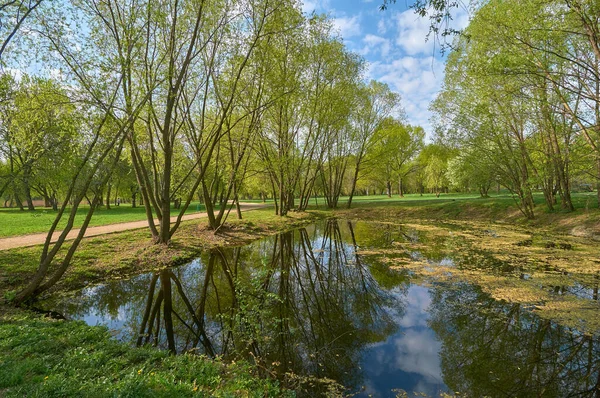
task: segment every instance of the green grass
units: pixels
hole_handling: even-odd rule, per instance
[[[425,206],[435,209],[445,208],[450,216],[461,211],[461,207],[465,205],[473,205],[499,214],[510,209],[516,209],[515,202],[511,195],[505,192],[499,194],[491,193],[489,198],[480,198],[479,193],[456,193],[442,194],[439,198],[432,194],[408,194],[401,198],[396,194],[390,198],[384,195],[354,196],[352,207],[359,208],[385,206],[399,206],[409,208],[421,208]],[[0,213],[0,238],[5,237],[47,232],[55,217],[55,212],[48,209],[39,209],[32,212],[1,208]],[[145,212],[143,207],[132,208],[127,203],[117,207],[113,206],[110,210],[103,208],[97,209],[89,225],[96,226],[125,222],[146,220]],[[577,210],[593,209],[597,207],[596,192],[572,193],[574,205]],[[536,213],[548,213],[542,193],[537,193],[533,195],[537,206]],[[316,201],[312,198],[309,204],[310,209],[326,210],[325,199],[319,196]],[[79,227],[88,211],[87,206],[79,209],[74,227]],[[205,209],[198,203],[192,203],[188,209],[187,214],[193,213]],[[348,197],[340,197],[338,208],[342,209],[346,207]],[[59,230],[66,224],[66,220],[59,225]],[[262,203],[261,199],[247,202]],[[561,213],[560,205],[554,212]],[[177,214],[176,210],[172,208],[172,214]],[[267,215],[260,213],[262,218]],[[273,210],[267,210],[270,215]],[[274,203],[271,199],[267,203]],[[235,217],[232,213],[230,219]]]
[[[456,203],[457,207],[466,204],[471,204],[477,206],[490,207],[494,207],[500,210],[516,209],[516,205],[512,195],[506,192],[502,192],[498,194],[492,192],[488,198],[481,198],[479,193],[455,193],[441,194],[439,198],[432,194],[408,194],[403,197],[382,195],[357,196],[353,197],[352,208],[387,206],[418,207],[429,206],[434,207],[444,206],[448,207],[448,203]],[[576,210],[592,209],[598,207],[597,197],[595,192],[587,192],[583,193],[572,193],[572,200]],[[534,193],[534,200],[537,212],[548,212],[542,193]],[[315,200],[311,199],[309,207],[313,209],[325,209],[325,199],[320,197],[316,199],[319,206],[315,206]],[[346,207],[348,197],[340,197],[338,206],[341,210]],[[556,205],[555,212],[561,212],[560,205]]]
[[[55,219],[56,212],[50,209],[37,209],[34,211],[23,211],[13,208],[0,208],[0,238],[5,237],[47,232]],[[146,220],[144,206],[133,208],[128,204],[122,204],[120,207],[112,206],[110,211],[103,207],[96,210],[89,225],[92,226],[98,226],[119,223]],[[80,226],[89,210],[88,206],[79,207],[74,226],[76,228]],[[204,207],[198,203],[192,203],[186,212],[188,214],[198,212],[198,209],[204,210]],[[63,217],[62,221],[59,225],[59,230],[65,226],[67,217]],[[172,215],[177,215],[179,211],[171,207]]]
[[[253,397],[280,396],[294,396],[291,392],[283,390],[277,381],[259,376],[256,367],[242,361],[231,364],[226,364],[205,357],[185,354],[175,356],[154,348],[134,348],[112,339],[108,330],[99,326],[90,327],[79,321],[55,321],[24,313],[0,318],[0,396],[11,397],[115,397],[185,397],[190,396],[217,397],[249,396]]]

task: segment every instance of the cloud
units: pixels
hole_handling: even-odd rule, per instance
[[[435,48],[433,40],[427,40],[427,36],[429,32],[430,22],[427,17],[421,17],[417,15],[411,10],[407,10],[397,14],[395,19],[397,26],[396,44],[409,55],[426,54],[432,55]]]
[[[302,3],[302,11],[307,14],[309,14],[313,12],[313,11],[322,12],[326,11],[330,8],[329,4],[329,0],[303,0]]]
[[[384,34],[388,31],[387,30],[386,20],[382,18],[382,19],[379,20],[377,26],[377,31],[378,33],[383,35]]]
[[[419,54],[432,55],[439,49],[440,44],[437,36],[433,33],[429,34],[432,21],[430,20],[431,11],[422,17],[417,14],[413,10],[409,9],[395,15],[395,20],[397,29],[396,44],[404,50],[409,55],[415,55]],[[469,20],[469,15],[467,10],[462,7],[450,10],[452,15],[448,27],[452,29],[460,30],[465,28],[468,24]],[[442,25],[441,30],[445,29]]]
[[[340,32],[341,36],[345,39],[357,36],[361,34],[360,15],[356,15],[351,17],[338,17],[333,19],[333,23],[336,29]]]
[[[367,34],[363,39],[364,47],[359,51],[361,55],[367,55],[370,53],[375,52],[378,48],[381,57],[386,57],[390,54],[391,44],[389,40],[380,36],[375,35],[371,34]]]
[[[428,134],[433,132],[429,121],[431,114],[428,108],[430,103],[435,97],[441,86],[444,74],[444,65],[441,59],[430,56],[401,56],[388,62],[379,61],[369,64],[368,77],[388,84],[392,90],[401,94],[403,105],[410,124],[422,126]]]

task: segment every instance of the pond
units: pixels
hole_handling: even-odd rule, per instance
[[[400,256],[402,261],[417,261],[426,267],[446,270],[463,267],[489,267],[492,260],[476,250],[469,256],[463,247],[458,251],[451,224],[445,227],[449,232],[444,238],[409,226],[345,220],[328,220],[311,226],[260,240],[245,246],[210,251],[186,265],[87,288],[73,296],[49,298],[43,305],[72,319],[81,319],[92,325],[106,325],[117,338],[136,345],[151,344],[179,353],[192,352],[234,360],[242,358],[257,362],[265,372],[280,378],[306,396],[319,396],[333,388],[326,380],[334,380],[345,387],[345,393],[355,393],[359,396],[392,397],[420,393],[427,396],[451,395],[524,397],[535,396],[598,396],[600,383],[600,341],[599,337],[539,316],[524,305],[494,299],[476,284],[463,281],[418,277],[411,268],[391,269],[389,259]],[[399,252],[390,249],[412,244],[413,248]],[[593,287],[583,286],[585,294],[593,294]]]

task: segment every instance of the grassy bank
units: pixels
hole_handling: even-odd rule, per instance
[[[402,222],[407,221],[425,221],[429,222],[458,220],[465,221],[475,221],[495,223],[501,223],[545,230],[549,232],[596,239],[600,239],[600,213],[595,193],[578,193],[573,195],[573,202],[576,209],[573,213],[562,211],[559,205],[557,210],[549,212],[544,204],[544,197],[540,194],[534,195],[536,205],[535,212],[535,219],[528,221],[518,209],[513,198],[509,195],[493,195],[488,198],[481,198],[476,195],[454,194],[441,195],[438,199],[433,195],[407,195],[403,198],[382,196],[374,197],[371,202],[362,197],[353,201],[352,209],[345,209],[342,201],[339,209],[333,211],[332,214],[352,219],[358,219]],[[322,211],[324,206],[319,206]]]
[[[133,348],[112,339],[108,330],[102,327],[90,327],[79,321],[56,321],[23,314],[13,314],[0,319],[0,396],[13,397],[33,396],[46,397],[80,396],[85,397],[179,397],[196,396],[247,397],[288,396],[292,394],[280,388],[278,382],[270,378],[261,377],[254,366],[244,362],[226,364],[200,356],[186,354],[174,356],[165,351],[148,348]]]
[[[84,239],[80,245],[67,272],[60,282],[54,287],[53,291],[66,291],[76,289],[87,284],[100,282],[106,279],[115,279],[185,263],[198,256],[201,251],[216,247],[241,245],[268,235],[308,224],[329,214],[324,212],[291,213],[285,218],[274,216],[272,208],[265,208],[244,213],[244,220],[236,220],[232,214],[227,225],[216,235],[206,228],[206,220],[195,220],[183,222],[168,248],[153,244],[150,233],[145,229],[133,230]],[[23,286],[36,269],[39,258],[40,246],[7,250],[0,253],[0,297],[10,298],[12,294]]]

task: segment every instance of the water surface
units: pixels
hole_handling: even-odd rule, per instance
[[[180,353],[190,351],[233,360],[243,358],[260,362],[261,366],[296,386],[303,395],[323,395],[327,387],[319,383],[302,382],[306,376],[336,380],[358,396],[394,397],[402,391],[437,396],[442,392],[474,396],[531,397],[598,396],[600,340],[541,318],[520,305],[495,301],[472,284],[428,281],[415,278],[410,271],[391,271],[384,261],[387,254],[376,252],[404,242],[419,242],[418,248],[403,255],[410,259],[425,261],[430,265],[494,267],[509,272],[516,271],[492,259],[455,250],[451,238],[434,237],[407,227],[375,223],[329,220],[309,227],[263,239],[243,247],[215,250],[206,253],[187,265],[88,288],[71,297],[50,299],[44,306],[93,325],[106,325],[116,337],[132,344],[151,344]]]

